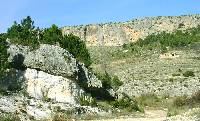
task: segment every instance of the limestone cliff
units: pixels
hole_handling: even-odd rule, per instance
[[[19,66],[15,68],[17,68],[21,65],[27,67],[25,68],[30,68],[40,70],[48,73],[54,75],[61,76],[80,81],[86,85],[88,87],[95,87],[99,88],[103,86],[100,80],[98,80],[94,74],[88,71],[88,70],[83,64],[79,62],[66,50],[58,46],[43,44],[36,50],[31,50],[28,46],[14,45],[10,45],[8,51],[9,55],[10,53],[9,61],[12,62],[14,66]]]
[[[69,112],[74,115],[80,114],[96,114],[101,112],[106,113],[97,107],[86,106],[82,106],[81,102],[86,101],[90,103],[94,100],[88,91],[90,88],[101,89],[102,87],[102,82],[81,63],[76,60],[68,51],[58,46],[42,44],[42,45],[34,50],[31,50],[30,47],[18,45],[10,44],[8,50],[9,56],[10,54],[9,60],[11,63],[13,68],[8,70],[9,71],[1,81],[0,83],[1,87],[0,88],[3,93],[4,91],[6,95],[0,96],[0,115],[4,115],[5,113],[14,114],[18,117],[23,121],[28,121],[32,119],[39,120],[43,120],[52,119],[57,113],[61,112]]]
[[[171,32],[177,30],[183,30],[194,27],[200,25],[200,15],[198,14],[196,15],[175,16],[168,16],[164,17],[160,16],[161,17],[147,17],[143,19],[136,19],[131,21],[120,23],[113,23],[99,24],[76,26],[67,26],[62,28],[62,31],[64,35],[72,33],[73,34],[80,37],[80,38],[86,42],[87,46],[119,46],[124,44],[125,43],[134,42],[138,40],[140,38],[144,38],[149,35],[155,33],[164,32],[162,31]]]

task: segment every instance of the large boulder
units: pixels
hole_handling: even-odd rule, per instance
[[[93,101],[92,97],[87,93],[92,93],[87,91],[92,89],[99,90],[103,89],[101,81],[97,79],[95,75],[86,68],[83,63],[78,62],[68,51],[58,46],[44,44],[40,45],[37,49],[32,50],[32,49],[26,46],[17,45],[9,44],[8,52],[10,55],[8,60],[11,62],[13,67],[2,82],[2,89],[7,90],[16,92],[20,91],[20,93],[12,94],[14,96],[4,96],[0,97],[1,102],[0,105],[0,113],[4,114],[4,112],[13,114],[17,113],[17,116],[22,120],[28,120],[31,118],[38,120],[48,119],[52,119],[55,114],[62,112],[72,112],[76,114],[83,113],[91,114],[92,113],[98,114],[104,111],[88,106],[81,106],[81,100],[88,101]],[[5,105],[7,100],[8,100],[9,105]],[[13,86],[13,82],[17,82]],[[18,99],[17,97],[23,97]],[[16,88],[14,87],[18,84]]]
[[[81,106],[81,101],[86,101],[90,102],[93,101],[92,97],[87,94],[84,89],[80,87],[78,83],[75,80],[59,76],[52,75],[45,72],[34,69],[26,68],[25,70],[21,70],[11,69],[10,73],[8,73],[5,81],[1,82],[1,88],[8,91],[7,96],[5,95],[0,96],[0,115],[9,114],[17,114],[16,116],[20,118],[20,120],[25,121],[29,121],[29,119],[44,120],[48,119],[52,119],[57,113],[67,112],[71,112],[73,115],[78,114],[95,114],[104,113],[104,111],[96,107],[86,106]],[[17,82],[19,84],[14,86]],[[17,93],[10,93],[11,91]],[[16,82],[14,84],[11,82]]]
[[[44,100],[53,100],[57,102],[61,102],[65,103],[76,104],[81,96],[82,96],[84,92],[75,81],[59,76],[57,76],[51,75],[42,71],[38,71],[34,69],[29,69],[29,68],[25,71],[24,76],[26,80],[26,90],[29,95],[29,96],[33,97],[37,99]]]
[[[26,68],[30,68],[40,70],[48,73],[53,75],[57,75],[69,78],[73,78],[80,82],[87,86],[84,87],[92,87],[99,88],[103,87],[101,81],[97,79],[95,75],[88,71],[88,70],[83,64],[79,62],[66,50],[58,46],[43,44],[40,45],[38,49],[32,50],[26,46],[17,45],[13,45],[11,44],[8,49],[8,53],[10,54],[9,61],[13,63],[13,65],[20,69],[19,67],[25,66]]]
[[[28,47],[27,46],[15,45],[10,45],[8,52],[10,53],[10,57],[9,60],[15,62],[15,65],[23,64],[27,67],[38,69],[55,75],[59,75],[67,77],[69,77],[73,76],[74,73],[78,71],[77,65],[77,61],[76,60],[69,52],[64,49],[60,48],[59,46],[47,45],[43,44],[45,45],[41,45],[38,49],[34,50],[32,50]]]

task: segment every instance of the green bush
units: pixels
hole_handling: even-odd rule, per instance
[[[116,76],[115,76],[113,77],[112,78],[111,85],[116,91],[119,87],[119,86],[123,85],[123,82],[119,80],[120,79]]]
[[[63,36],[61,31],[54,23],[50,28],[46,28],[42,33],[41,36],[40,43],[49,44],[53,45],[58,44],[63,48],[67,50],[78,60],[82,62],[88,67],[90,66],[92,62],[90,56],[89,51],[87,50],[85,42],[80,40],[80,38],[71,34]]]
[[[106,74],[95,74],[99,80],[100,79],[102,82],[102,86],[107,89],[112,88],[111,83],[111,78],[107,72],[104,73]]]
[[[79,101],[80,105],[85,106],[97,106],[97,104],[96,100],[92,98],[89,96],[83,96],[85,95],[79,97]]]
[[[8,68],[9,70],[10,64],[8,61],[9,54],[8,56],[7,51],[7,46],[5,40],[2,40],[2,38],[0,38],[0,81],[5,74],[7,70]]]
[[[193,71],[187,71],[183,73],[183,76],[186,77],[194,77],[195,76]]]
[[[119,80],[120,79],[116,76],[112,76],[114,77],[110,76],[106,71],[105,74],[97,74],[95,75],[99,78],[98,79],[102,80],[103,87],[107,89],[114,88],[112,89],[116,90],[120,87],[119,86],[123,85],[123,82]]]
[[[188,100],[186,96],[179,96],[181,97],[176,97],[174,101],[173,102],[173,106],[178,107],[184,106],[184,105],[188,104]]]
[[[197,92],[190,97],[184,96],[176,97],[173,101],[171,105],[169,105],[168,110],[168,116],[172,116],[175,115],[180,114],[180,113],[190,109],[198,106],[199,108],[200,104],[200,91]]]
[[[89,67],[91,64],[92,63],[88,49],[87,50],[85,42],[81,41],[80,38],[71,34],[67,35],[65,35],[61,40],[60,45],[61,47],[68,50],[71,54],[75,56],[76,59],[82,62],[87,66],[85,67]]]
[[[190,97],[184,96],[176,97],[173,101],[173,106],[178,107],[186,106],[186,105],[190,106],[200,104],[200,91],[197,92]]]
[[[161,105],[161,101],[162,102],[160,98],[158,98],[158,96],[154,94],[144,94],[142,95],[136,99],[139,103],[140,105],[144,106],[157,107],[159,105]]]
[[[49,44],[53,45],[58,44],[63,48],[67,50],[78,60],[82,62],[88,67],[90,66],[92,62],[90,56],[89,51],[87,50],[85,42],[80,40],[80,38],[71,34],[63,36],[61,31],[54,23],[50,28],[46,28],[42,33],[41,36],[40,43]]]
[[[122,99],[118,99],[116,100],[111,102],[110,104],[115,108],[117,108],[128,111],[128,112],[137,111],[143,112],[143,109],[140,107],[139,106],[137,101],[135,100],[130,99],[130,98],[127,97]]]
[[[44,29],[44,31],[42,33],[41,37],[40,42],[44,44],[49,44],[54,45],[61,42],[62,37],[62,33],[60,29],[54,24],[49,28]]]
[[[7,52],[7,47],[8,47],[6,42],[4,37],[4,39],[3,40],[0,36],[0,94],[3,95],[7,95],[9,90],[11,92],[19,91],[21,88],[21,83],[17,82],[15,70],[11,69],[12,65],[12,64],[8,62],[9,53],[8,55]],[[11,79],[10,79],[9,78],[15,79],[11,81]],[[8,75],[10,76],[7,76]]]

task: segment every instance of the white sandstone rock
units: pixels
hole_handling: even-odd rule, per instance
[[[30,96],[35,98],[38,99],[45,99],[43,100],[50,99],[59,102],[75,104],[77,103],[79,96],[83,94],[84,92],[75,82],[66,78],[64,78],[60,76],[54,76],[41,71],[38,71],[34,69],[26,69],[24,77],[25,75],[27,86],[27,91]]]

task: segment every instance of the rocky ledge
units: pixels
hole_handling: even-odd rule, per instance
[[[18,67],[23,66],[26,68],[30,68],[40,70],[46,72],[50,74],[61,76],[69,78],[73,78],[78,81],[80,81],[84,83],[89,87],[98,87],[98,88],[102,87],[102,84],[100,80],[98,80],[94,74],[88,71],[88,70],[84,65],[84,64],[79,62],[66,50],[58,46],[43,44],[42,43],[38,49],[32,50],[27,46],[15,45],[10,45],[8,51],[9,55],[10,54],[9,60],[11,63],[12,61],[14,66],[19,66],[15,68],[20,68]]]
[[[81,97],[88,101],[92,100],[92,97],[87,96],[85,92],[75,81],[65,78],[61,76],[56,76],[40,71],[34,70],[36,69],[30,69],[28,68],[24,71],[15,70],[15,75],[12,71],[12,77],[11,79],[6,81],[20,80],[21,84],[21,89],[20,93],[0,97],[0,108],[1,114],[9,113],[14,114],[16,114],[20,119],[21,120],[26,121],[32,119],[40,120],[47,119],[52,119],[54,115],[62,110],[63,111],[69,112],[74,115],[81,113],[94,114],[100,114],[105,112],[101,110],[100,109],[88,106],[81,106],[79,101]],[[5,86],[10,87],[9,83],[6,83]]]
[[[12,64],[13,68],[9,70],[9,72],[1,82],[1,87],[0,89],[6,92],[0,98],[0,115],[9,114],[14,114],[18,117],[23,121],[31,120],[32,119],[37,120],[52,119],[57,113],[64,112],[70,113],[70,115],[85,114],[98,114],[105,113],[104,111],[96,107],[86,106],[81,106],[81,101],[86,101],[90,103],[93,101],[93,97],[89,96],[91,95],[85,92],[91,88],[100,89],[102,88],[102,82],[91,72],[81,63],[76,60],[67,50],[63,49],[58,46],[50,45],[43,44],[39,47],[33,50],[26,46],[16,45],[10,44],[8,49],[8,53],[10,54],[9,60]]]

